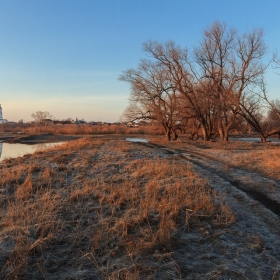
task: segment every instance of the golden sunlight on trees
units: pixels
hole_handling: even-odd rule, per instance
[[[130,83],[131,87],[130,105],[123,114],[128,120],[154,119],[164,128],[167,139],[171,141],[171,134],[177,139],[177,132],[183,130],[189,123],[196,124],[196,128],[201,128],[204,140],[209,140],[218,135],[222,141],[227,141],[230,130],[235,128],[240,121],[240,116],[246,120],[255,130],[257,128],[252,119],[259,120],[259,115],[265,105],[265,93],[263,89],[264,80],[263,75],[267,66],[263,64],[262,60],[266,50],[262,30],[255,30],[241,34],[233,29],[228,29],[226,25],[217,21],[204,31],[200,44],[191,52],[178,46],[173,42],[161,43],[149,41],[142,46],[150,59],[141,61],[137,69],[129,69],[122,74],[120,79]],[[267,140],[261,129],[257,130],[263,141]]]
[[[219,135],[222,140],[228,140],[228,132],[233,124],[241,104],[243,108],[246,104],[243,102],[244,98],[250,98],[255,95],[256,90],[262,86],[263,76],[266,67],[262,65],[261,60],[265,53],[266,48],[262,38],[263,34],[262,30],[254,30],[248,33],[240,34],[233,29],[227,30],[226,25],[216,22],[209,29],[204,32],[203,39],[199,47],[195,49],[195,60],[199,67],[200,73],[200,80],[208,85],[208,93],[211,97],[212,101],[215,105],[216,124]]]
[[[128,119],[138,120],[142,119],[155,120],[163,126],[167,139],[171,141],[171,133],[175,139],[177,136],[176,131],[179,124],[183,122],[183,116],[180,109],[180,104],[183,104],[180,100],[181,96],[178,94],[178,90],[174,85],[174,78],[169,68],[162,62],[158,59],[158,52],[171,55],[173,50],[177,50],[173,54],[178,55],[178,59],[184,59],[184,52],[176,48],[173,43],[169,43],[164,46],[158,45],[154,46],[161,48],[158,50],[154,50],[152,43],[147,43],[144,47],[146,52],[150,54],[154,57],[155,61],[142,60],[138,68],[139,69],[128,69],[120,78],[121,80],[129,82],[131,84],[132,90],[130,100],[130,105],[126,110],[124,114]]]

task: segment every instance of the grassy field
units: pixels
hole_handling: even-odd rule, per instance
[[[159,137],[153,137],[153,142],[159,144],[164,144],[164,145],[174,149],[188,149],[192,151],[198,152],[207,157],[210,157],[224,163],[226,168],[235,167],[242,168],[263,174],[271,177],[280,180],[280,145],[269,142],[265,144],[258,142],[235,141],[221,142],[220,141],[214,142],[209,141],[207,142],[201,140],[191,141],[186,138],[182,137],[182,141],[176,141],[168,142],[164,141]]]
[[[176,252],[185,246],[195,245],[197,242],[185,244],[178,236],[186,236],[191,239],[192,234],[209,238],[209,227],[214,232],[223,231],[235,222],[235,217],[222,195],[213,191],[208,182],[193,171],[191,165],[181,160],[147,148],[120,140],[88,138],[66,143],[56,148],[14,159],[5,160],[0,168],[0,279],[182,279],[191,274],[195,268],[184,268],[183,262],[176,259]],[[214,279],[216,270],[208,268],[208,279]],[[204,246],[202,242],[196,246]]]
[[[156,124],[152,124],[147,126],[131,127],[125,126],[124,124],[114,125],[116,124],[106,125],[77,124],[46,124],[28,123],[20,124],[0,124],[0,133],[3,134],[11,133],[30,134],[61,134],[72,135],[103,134],[158,134],[163,134],[163,129]]]

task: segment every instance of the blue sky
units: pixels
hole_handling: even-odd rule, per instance
[[[162,42],[173,40],[182,47],[192,48],[200,41],[203,30],[218,20],[242,32],[249,31],[255,28],[263,28],[265,33],[265,41],[268,46],[267,60],[276,50],[280,51],[280,1],[274,0],[238,0],[234,1],[220,0],[111,0],[0,0],[0,101],[5,119],[16,121],[23,119],[28,122],[32,119],[30,115],[37,111],[48,111],[58,119],[79,117],[87,120],[118,121],[119,117],[127,105],[130,91],[129,85],[118,80],[119,75],[129,68],[135,68],[145,55],[142,51],[142,44],[148,40],[155,40]],[[280,98],[280,77],[269,67],[266,77],[268,93],[271,99]]]

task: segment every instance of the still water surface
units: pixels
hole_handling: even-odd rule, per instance
[[[150,141],[148,139],[144,138],[126,138],[126,141],[133,142],[140,142],[147,143]]]
[[[16,143],[17,144],[4,143],[0,143],[0,162],[5,159],[8,158],[14,158],[25,155],[26,154],[31,154],[35,152],[36,151],[41,150],[62,144],[63,143],[45,143],[29,145]]]
[[[238,141],[253,142],[261,142],[261,138],[247,138],[229,137],[229,141],[233,140],[234,141]],[[272,138],[267,138],[267,141],[275,143],[280,143],[280,139]]]
[[[253,138],[239,137],[229,137],[229,141],[236,141],[253,142],[261,142],[261,138]],[[149,141],[148,139],[144,138],[126,138],[126,141],[133,142],[141,142],[148,143]],[[269,142],[278,143],[280,144],[280,139],[274,138],[267,138],[268,143]]]

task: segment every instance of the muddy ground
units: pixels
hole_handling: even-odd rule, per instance
[[[167,159],[190,167],[202,178],[208,181],[213,193],[218,193],[230,208],[235,218],[234,222],[227,220],[228,216],[217,226],[207,219],[199,221],[191,230],[186,226],[177,227],[172,234],[172,246],[168,248],[162,247],[154,248],[137,257],[131,254],[129,261],[121,255],[101,255],[91,259],[83,246],[77,251],[67,251],[68,244],[58,243],[65,255],[63,259],[56,249],[46,253],[40,253],[47,245],[43,246],[30,256],[31,267],[34,256],[45,258],[57,258],[60,266],[48,261],[41,267],[37,265],[34,273],[29,269],[18,274],[17,279],[280,279],[280,182],[278,164],[266,166],[262,161],[254,162],[254,153],[258,153],[264,156],[269,153],[278,160],[280,147],[272,144],[264,145],[253,143],[238,143],[221,145],[217,143],[191,142],[183,139],[177,142],[166,142],[159,138],[151,138],[148,143],[131,143],[125,142],[125,136],[110,136],[104,138],[102,144],[97,147],[93,158],[86,160],[82,157],[88,153],[83,154],[78,151],[70,157],[66,152],[61,151],[63,160],[59,165],[47,160],[52,154],[51,149],[43,154],[36,154],[36,163],[42,161],[43,166],[38,166],[39,170],[48,167],[58,170],[66,179],[61,184],[66,186],[71,179],[75,185],[81,184],[85,177],[94,176],[98,177],[98,172],[107,172],[109,177],[112,171],[125,175],[124,170],[120,167],[133,161],[149,159],[161,161]],[[10,232],[1,223],[0,263],[5,266],[1,274],[4,279],[12,279],[7,261],[13,249],[13,240],[6,234]],[[12,141],[53,141],[56,136],[51,135],[42,140],[42,136],[20,136]],[[34,159],[31,155],[19,160],[11,160],[6,163],[11,170],[18,164],[30,164]],[[0,199],[6,203],[9,195],[5,190],[1,188],[1,195]],[[73,172],[74,164],[80,164],[82,172],[68,176]],[[80,224],[82,217],[77,216],[77,224]],[[122,147],[117,151],[112,144]],[[98,210],[98,204],[90,207]],[[3,210],[0,215],[5,216]]]

